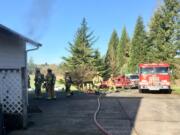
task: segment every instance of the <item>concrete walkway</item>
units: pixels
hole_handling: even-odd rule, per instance
[[[108,131],[113,135],[180,135],[180,96],[176,95],[160,94],[140,94],[135,90],[128,90],[118,93],[108,94],[107,96],[101,99],[101,104],[102,104],[100,112],[98,116],[98,120],[105,128]],[[94,124],[93,119],[93,114],[97,107],[97,96],[79,93],[76,93],[72,98],[66,98],[64,94],[58,93],[58,100],[48,101],[44,99],[38,100],[34,100],[30,95],[30,104],[32,108],[37,106],[43,112],[39,113],[30,113],[29,118],[29,126],[27,130],[12,131],[9,135],[103,135],[97,128]]]

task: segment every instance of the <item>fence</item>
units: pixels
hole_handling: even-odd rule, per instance
[[[25,92],[26,94],[25,85],[25,75],[24,70],[20,69],[0,69],[0,102],[2,105],[2,110],[4,114],[20,116],[22,120],[21,122],[22,126],[27,125],[24,123],[25,121],[26,114],[27,112],[26,97]]]

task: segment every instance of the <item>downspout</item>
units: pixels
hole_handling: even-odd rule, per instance
[[[25,81],[26,85],[26,91],[24,91],[24,93],[26,97],[26,102],[25,100],[27,108],[29,106],[28,97],[28,93],[27,89],[28,85],[28,80],[27,76],[28,78],[27,65],[27,56],[28,52],[38,50],[41,45],[37,45],[35,48],[26,50],[25,53],[25,68],[26,72],[25,70],[26,74],[25,72],[26,76],[26,80],[25,78],[26,82]],[[26,128],[27,127],[27,110],[23,113],[26,114],[26,116],[23,117],[23,127]]]
[[[33,51],[34,51],[38,50],[41,45],[37,45],[35,48],[26,50],[25,54],[26,52],[25,57],[26,57],[25,60],[26,66],[25,64],[26,73],[26,77],[28,77],[27,66],[27,56],[28,52]],[[26,97],[27,102],[27,106],[29,106],[28,99],[28,91],[26,95],[27,99]],[[28,86],[28,78],[26,78],[26,86]]]
[[[35,48],[26,50],[26,54],[31,51],[33,51],[38,50],[40,46],[36,46]]]

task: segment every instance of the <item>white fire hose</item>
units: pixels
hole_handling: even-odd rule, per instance
[[[97,114],[99,113],[101,105],[100,100],[100,99],[102,95],[100,93],[100,95],[97,99],[98,105],[97,109],[94,114],[94,121],[99,130],[105,135],[113,135],[110,133],[105,129],[103,127],[97,120]]]

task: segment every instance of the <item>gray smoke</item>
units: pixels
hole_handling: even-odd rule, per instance
[[[32,38],[37,40],[37,39],[41,38],[46,31],[49,25],[52,14],[53,7],[54,7],[56,0],[32,0],[32,4],[30,8],[26,17],[27,19],[26,18],[27,35],[31,37]]]

